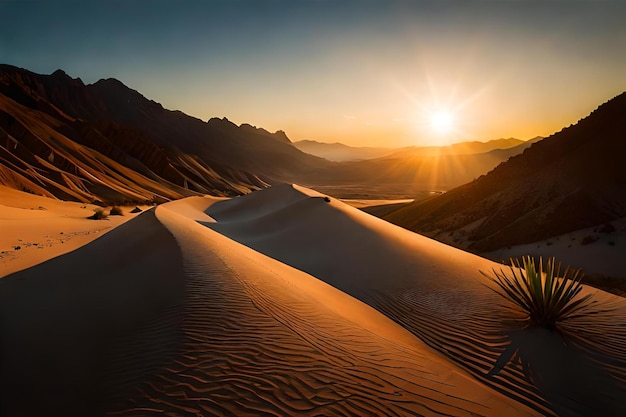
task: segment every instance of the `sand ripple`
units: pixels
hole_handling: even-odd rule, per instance
[[[125,401],[119,401],[109,415],[238,415],[491,415],[498,401],[422,349],[417,339],[414,347],[392,341],[372,333],[328,309],[306,293],[277,278],[270,259],[253,269],[233,267],[225,250],[225,238],[161,207],[156,213],[177,238],[183,252],[186,286],[182,325],[182,345],[177,357],[146,381],[140,383]],[[520,413],[511,404],[503,403],[508,415]],[[240,258],[243,264],[258,260]]]
[[[485,281],[477,271],[499,266],[478,257],[395,227],[333,200],[328,203],[320,202],[316,194],[296,186],[282,185],[266,191],[281,201],[286,194],[292,205],[276,205],[274,211],[265,206],[257,218],[238,215],[246,210],[251,211],[245,198],[217,204],[207,210],[218,222],[205,225],[267,255],[308,273],[365,302],[396,322],[487,386],[541,414],[578,415],[626,415],[626,404],[621,400],[626,393],[626,301],[604,293],[597,294],[598,305],[591,308],[587,316],[571,320],[560,326],[561,332],[548,332],[541,329],[523,328],[513,322],[520,314],[485,287]],[[291,195],[310,195],[309,199],[298,199]]]

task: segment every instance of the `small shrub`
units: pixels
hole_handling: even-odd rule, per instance
[[[480,272],[497,286],[489,288],[505,299],[517,305],[528,315],[528,319],[531,325],[554,330],[557,322],[585,314],[583,309],[589,305],[593,293],[580,298],[576,298],[582,287],[581,281],[582,277],[580,270],[574,270],[566,269],[562,278],[558,277],[560,273],[560,262],[557,266],[554,258],[548,258],[544,273],[541,257],[539,261],[539,268],[536,268],[535,262],[531,256],[522,257],[522,266],[518,260],[511,259],[513,265],[510,268],[510,274],[493,270],[493,276]]]
[[[108,216],[108,214],[101,208],[100,208],[96,210],[93,215],[88,217],[88,219],[97,220],[102,220],[107,218]]]
[[[615,232],[616,230],[616,229],[611,223],[607,223],[601,227],[598,231],[599,231],[599,233],[609,234]]]
[[[584,237],[583,238],[581,241],[581,245],[587,245],[592,243],[598,240],[598,238],[590,235],[588,235]]]
[[[122,209],[118,206],[113,206],[110,211],[109,215],[115,215],[122,216],[123,214]]]

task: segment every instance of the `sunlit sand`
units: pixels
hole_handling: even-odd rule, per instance
[[[106,220],[92,221],[87,220],[99,207],[95,205],[61,201],[20,192],[0,185],[0,277],[34,265],[49,259],[69,252],[84,245],[135,216],[129,211],[133,208],[123,208],[124,216],[109,216]]]
[[[473,415],[496,416],[563,414],[618,415],[623,412],[626,300],[598,291],[596,298],[613,309],[567,323],[562,337],[542,331],[510,327],[505,320],[520,316],[487,288],[488,283],[478,270],[489,270],[498,264],[393,226],[333,198],[296,185],[284,184],[233,199],[192,197],[158,206],[114,228],[99,238],[75,250],[0,279],[0,323],[3,340],[0,380],[0,402],[7,415],[164,415]],[[533,365],[530,375],[523,370],[520,359]],[[75,222],[65,232],[80,230]]]

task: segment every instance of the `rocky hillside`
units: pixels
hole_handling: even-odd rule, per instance
[[[225,119],[213,119],[205,122],[176,111],[167,110],[116,80],[110,79],[87,85],[59,70],[50,75],[40,75],[7,65],[0,65],[0,184],[60,198],[84,201],[162,201],[197,193],[209,193],[215,195],[236,195],[267,186],[271,182],[287,180],[312,166],[324,165],[327,161],[302,153],[293,147],[283,131],[273,133],[247,125],[237,126]]]

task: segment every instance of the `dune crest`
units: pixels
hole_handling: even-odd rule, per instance
[[[510,415],[533,415],[530,411],[473,382],[447,361],[434,354],[412,335],[376,311],[317,279],[243,246],[200,225],[187,209],[200,206],[200,201],[189,200],[192,204],[182,211],[180,206],[164,205],[157,209],[157,217],[175,236],[185,258],[186,292],[182,324],[183,342],[178,358],[154,375],[149,383],[143,383],[120,404],[115,415],[157,415],[164,408],[193,414],[280,415],[404,415],[427,414],[464,415],[489,415],[495,412]],[[207,206],[214,202],[207,198]]]

